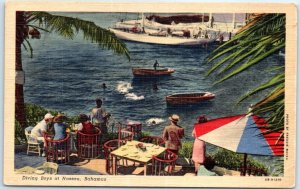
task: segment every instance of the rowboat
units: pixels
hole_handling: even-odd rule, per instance
[[[191,104],[198,103],[203,101],[207,101],[213,99],[215,96],[215,94],[208,92],[202,92],[198,93],[188,93],[176,94],[170,95],[166,97],[166,101],[168,105],[178,105]]]
[[[132,68],[132,72],[134,76],[141,77],[146,76],[150,77],[161,76],[166,76],[170,75],[170,74],[175,72],[175,70],[167,68],[165,69],[160,69],[154,70],[156,69],[139,68]]]

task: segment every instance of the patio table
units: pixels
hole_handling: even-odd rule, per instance
[[[153,154],[154,156],[158,155],[162,153],[167,149],[165,148],[154,144],[148,143],[143,143],[139,141],[133,141],[127,141],[127,143],[126,144],[111,152],[111,154],[113,158],[113,174],[116,175],[117,173],[117,157],[129,160],[143,164],[144,170],[144,174],[146,177],[147,169],[147,165],[152,159]],[[136,148],[136,145],[140,143],[142,143],[146,148],[145,152],[138,148]]]

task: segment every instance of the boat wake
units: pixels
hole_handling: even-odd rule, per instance
[[[165,122],[165,120],[160,118],[151,118],[147,120],[146,119],[146,124],[149,125],[157,125],[161,123]]]
[[[130,83],[121,81],[119,83],[118,81],[117,90],[117,91],[121,93],[121,94],[125,94],[129,93],[129,90],[133,89],[133,88]]]
[[[143,95],[139,96],[138,96],[134,93],[128,93],[126,94],[125,95],[126,99],[137,100],[143,100],[144,98],[144,96]]]
[[[124,94],[126,99],[135,100],[143,100],[145,97],[143,95],[139,96],[134,93],[130,93],[129,91],[133,89],[133,88],[130,83],[126,82],[120,81],[117,86],[117,91],[122,94]]]

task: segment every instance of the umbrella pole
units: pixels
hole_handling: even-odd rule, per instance
[[[246,176],[247,166],[247,155],[245,152],[244,157],[244,165],[243,172],[243,176]]]

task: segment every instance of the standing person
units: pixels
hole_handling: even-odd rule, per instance
[[[212,17],[211,20],[210,27],[213,28],[214,22],[214,17]]]
[[[178,152],[181,147],[181,139],[183,138],[184,134],[184,129],[180,126],[177,124],[179,120],[179,116],[175,114],[173,114],[169,119],[171,123],[170,125],[165,127],[163,133],[163,138],[166,142],[166,148],[175,153],[178,154]]]
[[[36,135],[39,142],[44,142],[44,134],[47,133],[48,128],[48,124],[50,124],[51,123],[54,116],[50,113],[47,113],[44,117],[44,119],[37,124],[31,131],[31,134],[35,135],[35,137]]]
[[[195,175],[197,175],[198,170],[201,165],[203,165],[205,160],[206,146],[205,142],[197,138],[196,139],[195,127],[201,127],[199,124],[203,123],[207,121],[207,118],[204,116],[200,116],[197,118],[197,122],[194,126],[194,128],[192,132],[192,135],[195,139],[193,146],[193,150],[192,159],[194,161],[195,169]]]
[[[159,68],[159,64],[157,60],[156,60],[153,66],[156,71],[157,69],[158,66]]]
[[[221,34],[219,39],[219,43],[222,44],[224,40],[224,38],[223,34]]]
[[[105,138],[105,135],[107,135],[107,121],[110,116],[110,114],[105,112],[105,111],[102,107],[102,100],[100,98],[96,98],[96,107],[94,107],[91,111],[91,121],[94,126],[96,126],[100,127],[101,131]]]
[[[53,119],[54,125],[54,130],[55,134],[53,140],[60,140],[66,138],[66,129],[67,127],[63,122],[66,117],[67,116],[61,115],[63,114],[59,114]]]

